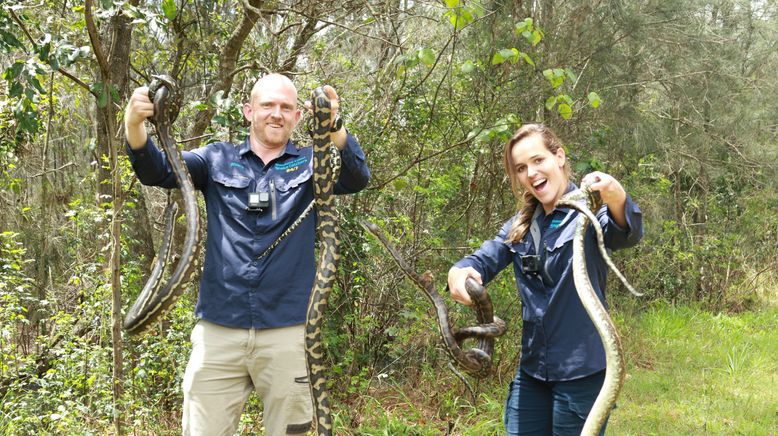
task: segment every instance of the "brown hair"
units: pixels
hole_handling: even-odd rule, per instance
[[[517,201],[517,217],[514,221],[507,235],[507,242],[513,243],[520,242],[526,235],[530,227],[532,218],[539,203],[536,197],[530,192],[524,190],[521,184],[512,159],[512,148],[520,141],[533,135],[540,135],[546,148],[552,153],[556,154],[557,150],[564,147],[558,137],[547,127],[541,124],[523,124],[506,144],[504,150],[504,167],[510,181],[513,194]],[[566,161],[564,166],[567,177],[571,177],[570,161]]]

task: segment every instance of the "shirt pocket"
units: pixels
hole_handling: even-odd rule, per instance
[[[311,166],[307,166],[291,174],[287,173],[283,173],[277,174],[274,178],[277,190],[284,193],[297,188],[302,184],[311,179],[313,171]]]
[[[575,234],[577,219],[574,218],[565,226],[547,238],[544,243],[546,252],[545,267],[547,274],[551,277],[560,277],[564,271],[571,264],[572,258],[572,247]]]
[[[297,207],[307,182],[311,179],[313,172],[311,167],[308,166],[292,173],[276,173],[269,181],[270,186],[271,212],[273,220],[283,219],[289,214],[291,210]]]
[[[212,169],[211,173],[211,177],[217,192],[218,199],[221,203],[220,212],[223,214],[227,214],[235,216],[241,216],[245,215],[248,204],[248,197],[249,187],[251,180],[248,176],[231,172],[226,172]]]

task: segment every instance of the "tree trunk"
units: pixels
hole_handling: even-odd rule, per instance
[[[214,84],[208,91],[207,102],[218,92],[222,91],[225,97],[229,94],[232,88],[238,57],[245,41],[253,29],[256,22],[260,16],[258,9],[262,6],[263,0],[248,0],[249,7],[244,10],[243,18],[229,38],[220,54],[220,62],[218,74]],[[217,110],[210,106],[197,114],[189,137],[194,138],[200,137],[208,127]],[[197,148],[202,140],[191,141],[191,148]]]

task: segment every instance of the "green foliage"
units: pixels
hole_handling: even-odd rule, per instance
[[[210,106],[216,109],[216,113],[212,120],[213,125],[211,131],[218,133],[225,131],[227,132],[227,137],[221,138],[218,137],[214,139],[230,140],[233,135],[243,138],[248,136],[248,129],[245,124],[245,120],[243,115],[241,106],[232,98],[224,96],[223,92],[219,91],[209,100]],[[201,102],[193,102],[193,106],[195,110],[202,110],[208,107]]]
[[[19,326],[28,323],[27,317],[30,304],[34,301],[31,291],[31,280],[26,274],[26,266],[33,260],[25,258],[26,248],[17,240],[20,234],[6,231],[0,234],[0,321],[2,321],[2,333],[0,337],[0,351],[3,355],[2,362],[7,362],[13,350],[13,343],[7,341],[17,336]],[[7,364],[3,364],[0,373],[5,373],[11,369]]]
[[[24,46],[14,33],[16,31],[13,20],[7,11],[4,8],[0,10],[0,52],[7,53]]]
[[[9,105],[16,120],[16,125],[14,141],[17,145],[27,140],[40,131],[41,126],[38,114],[39,95],[45,92],[40,82],[41,76],[45,71],[42,64],[32,58],[25,61],[20,59],[7,66],[2,74],[2,78],[7,82],[8,90]]]
[[[478,18],[484,14],[485,10],[483,6],[479,0],[465,2],[458,0],[445,0],[447,10],[443,16],[448,18],[449,22],[454,29],[458,31],[463,29],[472,23]]]

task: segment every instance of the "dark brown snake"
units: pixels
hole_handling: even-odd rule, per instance
[[[599,251],[608,266],[633,295],[640,296],[612,262],[605,248],[602,230],[598,220],[592,211],[597,211],[602,204],[598,192],[590,190],[589,186],[584,185],[579,189],[568,193],[558,201],[557,206],[572,208],[580,212],[576,226],[573,243],[573,276],[576,289],[582,303],[600,336],[605,350],[606,360],[606,373],[603,385],[587,417],[581,434],[588,436],[598,435],[614,405],[624,381],[625,367],[622,348],[618,333],[607,311],[598,297],[588,276],[584,248],[586,229],[591,222],[596,233]]]
[[[124,327],[130,335],[141,334],[158,319],[164,316],[181,294],[185,284],[192,280],[196,272],[196,260],[199,250],[199,212],[193,183],[181,152],[171,138],[169,122],[178,109],[168,105],[168,100],[175,87],[173,80],[165,76],[154,76],[154,80],[149,86],[149,96],[154,104],[154,115],[150,120],[155,125],[160,144],[167,158],[182,196],[186,221],[186,232],[180,257],[165,283],[161,284],[162,275],[171,251],[174,222],[177,205],[169,200],[166,212],[166,228],[154,266],[149,278],[137,299],[128,311],[124,321]]]
[[[331,100],[322,88],[316,88],[312,94],[313,126],[311,131],[313,144],[313,179],[319,243],[319,258],[314,285],[309,299],[305,329],[305,346],[308,375],[314,410],[314,422],[315,430],[318,435],[332,435],[332,425],[330,397],[326,387],[326,365],[322,340],[322,331],[323,319],[328,303],[328,298],[335,282],[339,257],[339,228],[335,210],[334,187],[340,172],[340,155],[337,148],[331,140]]]
[[[361,224],[377,237],[391,255],[400,268],[424,293],[433,305],[437,316],[438,329],[446,350],[455,364],[474,377],[482,378],[490,374],[492,366],[492,356],[494,349],[494,338],[503,335],[507,329],[504,321],[493,315],[493,307],[489,296],[484,287],[472,279],[467,279],[465,287],[473,302],[473,306],[479,325],[457,329],[452,326],[446,303],[436,290],[430,273],[419,275],[408,265],[399,253],[388,240],[378,226],[366,220],[360,220]],[[477,346],[466,350],[462,348],[463,341],[469,338],[477,338]]]

